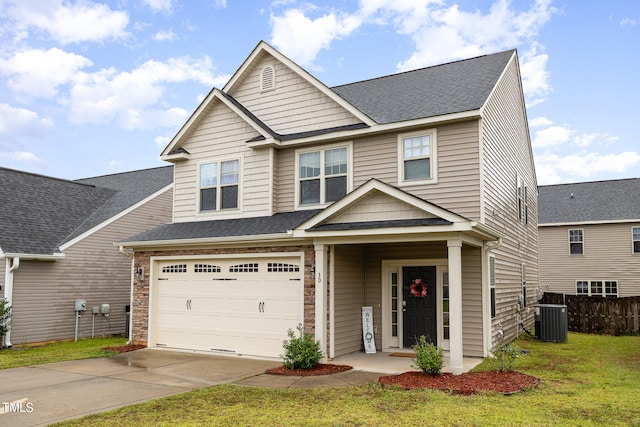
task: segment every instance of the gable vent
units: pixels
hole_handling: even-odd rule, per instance
[[[260,87],[260,91],[263,92],[273,90],[275,89],[275,71],[274,67],[269,65],[263,68],[261,72]]]

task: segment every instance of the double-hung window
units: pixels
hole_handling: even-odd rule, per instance
[[[238,159],[213,162],[200,165],[200,211],[217,211],[238,208],[239,192],[239,173],[240,163]]]
[[[584,249],[583,230],[581,229],[569,229],[569,243],[570,255],[581,255],[584,253]]]
[[[410,185],[425,182],[436,182],[436,131],[433,129],[428,131],[399,135],[398,140],[399,144],[398,148],[399,160],[399,180],[400,184]]]
[[[298,189],[298,206],[313,205],[329,203],[337,200],[347,193],[349,177],[349,149],[346,145],[319,150],[299,152],[297,157]]]
[[[640,227],[632,227],[632,235],[633,253],[636,254],[640,254]]]

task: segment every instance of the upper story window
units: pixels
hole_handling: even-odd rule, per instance
[[[297,174],[297,206],[325,204],[334,201],[347,194],[349,183],[349,146],[333,146],[325,149],[309,151],[299,151],[296,158],[297,164],[296,170]]]
[[[266,65],[262,70],[260,74],[260,91],[263,92],[270,91],[275,89],[275,68],[270,65]]]
[[[569,229],[569,243],[570,255],[582,255],[584,252],[583,229]]]
[[[426,182],[436,182],[436,129],[415,133],[399,135],[398,139],[399,165],[399,183],[407,185],[416,184]]]
[[[520,176],[517,176],[517,189],[516,193],[517,197],[517,208],[518,220],[528,224],[529,211],[528,188]]]
[[[239,176],[240,162],[237,158],[232,160],[220,161],[202,164],[200,166],[200,211],[215,211],[238,208],[239,190]]]
[[[633,253],[635,254],[639,254],[640,252],[640,227],[632,227],[632,235]]]

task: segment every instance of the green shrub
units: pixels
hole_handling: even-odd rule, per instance
[[[12,307],[8,303],[7,299],[1,299],[0,302],[0,348],[2,348],[2,339],[6,334],[8,332],[11,319],[11,313]]]
[[[524,353],[521,348],[507,344],[502,346],[498,349],[501,359],[501,371],[512,371],[518,358]]]
[[[316,366],[322,358],[322,353],[320,349],[320,341],[314,341],[312,334],[304,333],[302,324],[298,324],[297,329],[300,337],[296,337],[294,331],[289,329],[287,333],[289,339],[282,342],[285,353],[283,356],[285,368],[293,369],[310,369]]]
[[[416,356],[416,361],[412,366],[420,369],[425,373],[433,375],[437,375],[441,374],[444,363],[443,353],[442,349],[427,341],[425,336],[420,336],[419,341],[413,348]]]

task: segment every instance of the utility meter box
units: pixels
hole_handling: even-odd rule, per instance
[[[108,315],[110,311],[110,305],[108,304],[102,304],[100,307],[100,313],[104,315]]]
[[[86,311],[86,300],[80,299],[76,299],[75,302],[75,311]]]

